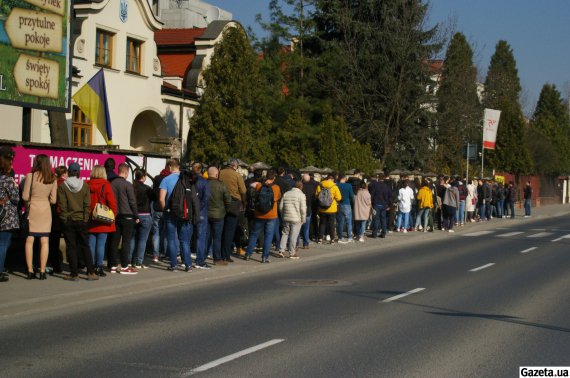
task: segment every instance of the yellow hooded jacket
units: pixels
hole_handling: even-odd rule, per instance
[[[427,186],[422,186],[417,194],[418,206],[420,209],[425,208],[433,208],[433,195],[430,188]]]
[[[340,190],[336,184],[331,180],[328,179],[321,182],[320,186],[317,186],[315,195],[317,198],[321,190],[321,186],[324,188],[329,188],[331,192],[331,197],[334,199],[331,205],[328,209],[319,208],[319,213],[325,213],[329,214],[333,213],[337,213],[338,209],[337,207],[337,203],[342,200],[342,196]]]

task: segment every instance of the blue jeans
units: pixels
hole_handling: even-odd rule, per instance
[[[422,224],[423,229],[427,231],[428,225],[428,218],[430,214],[431,209],[426,207],[419,210],[416,220],[416,227],[417,227]]]
[[[310,233],[311,219],[311,215],[307,214],[306,218],[306,222],[302,225],[299,240],[302,236],[303,242],[303,246],[307,247],[308,245],[309,247],[310,239]]]
[[[12,231],[0,231],[0,273],[4,271],[5,261],[7,253],[7,251],[9,247],[12,235]]]
[[[387,232],[386,209],[383,205],[378,204],[373,206],[376,213],[373,219],[372,226],[373,230],[372,231],[372,237],[375,238],[377,237],[379,227],[381,227],[381,237],[385,237]]]
[[[260,219],[256,218],[253,232],[250,236],[246,252],[246,256],[251,256],[257,243],[257,239],[262,231],[264,232],[263,259],[268,259],[272,243],[273,238],[273,234],[276,228],[275,224],[278,223],[278,219]]]
[[[497,205],[497,216],[500,218],[504,217],[503,216],[504,204],[504,200],[498,200]]]
[[[192,264],[190,253],[190,243],[193,231],[193,225],[188,221],[181,220],[173,215],[164,213],[166,228],[166,232],[168,241],[167,250],[169,256],[171,269],[177,267],[178,244],[182,257],[183,263],[189,268]]]
[[[212,247],[212,251],[214,261],[222,260],[221,248],[222,242],[222,237],[224,225],[224,218],[219,219],[209,219],[208,222],[207,236],[208,246],[208,251]]]
[[[206,216],[200,215],[200,219],[199,223],[195,225],[196,235],[196,259],[195,264],[202,266],[207,262],[205,261],[207,254],[207,242],[208,222],[208,218],[206,214]]]
[[[165,226],[163,216],[163,212],[154,211],[152,214],[152,233],[153,253],[153,257],[159,257],[160,254],[164,254],[167,249],[167,242],[165,230]]]
[[[460,200],[459,202],[459,206],[457,212],[458,213],[456,217],[458,223],[460,224],[464,224],[465,222],[465,200]]]
[[[404,228],[408,223],[409,222],[409,218],[410,212],[407,212],[405,213],[401,211],[398,211],[397,220],[397,225],[396,229],[399,230],[400,228]]]
[[[479,210],[480,220],[482,221],[486,220],[486,208],[484,203],[483,203],[479,206]]]
[[[356,220],[357,235],[356,235],[358,238],[363,237],[366,229],[366,226],[367,220],[358,220],[357,222]]]
[[[347,239],[351,239],[353,235],[352,224],[352,209],[350,204],[341,204],[338,206],[337,221],[338,238],[341,239],[343,238],[344,224],[346,221],[347,231]]]
[[[88,236],[89,240],[89,244],[92,260],[94,264],[94,267],[98,269],[103,267],[103,262],[105,254],[105,250],[106,242],[108,234],[106,233],[90,233]]]
[[[140,222],[135,226],[135,234],[131,242],[131,255],[128,260],[134,265],[140,265],[143,263],[146,250],[147,243],[150,232],[153,225],[153,220],[151,215],[140,215],[139,218]]]
[[[525,212],[525,216],[530,216],[531,214],[531,199],[525,199],[524,208]]]

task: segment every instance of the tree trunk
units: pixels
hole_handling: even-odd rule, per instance
[[[59,145],[70,145],[69,137],[68,132],[67,121],[65,115],[65,113],[61,112],[52,111],[48,111],[49,128],[50,128],[51,143]]]

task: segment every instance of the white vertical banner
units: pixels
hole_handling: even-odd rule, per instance
[[[492,109],[485,109],[484,114],[483,137],[483,149],[489,149],[494,150],[496,143],[496,136],[498,128],[501,111]]]

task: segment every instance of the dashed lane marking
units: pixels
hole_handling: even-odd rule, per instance
[[[496,231],[477,231],[479,232],[475,232],[462,235],[465,236],[471,236],[469,237],[479,236],[488,235],[493,233]]]
[[[553,239],[552,242],[556,242],[560,241],[564,239],[568,239],[570,238],[570,234],[563,236],[556,239]]]
[[[529,238],[540,238],[552,235],[554,234],[551,232],[539,232],[539,233],[527,236]]]
[[[533,247],[526,249],[520,252],[524,254],[525,253],[531,252],[532,251],[538,248],[537,247]]]
[[[182,375],[185,377],[198,373],[203,372],[218,366],[225,363],[229,362],[244,356],[280,343],[286,340],[284,339],[274,339],[267,342],[251,347],[227,356],[213,361],[195,368]]]
[[[524,233],[520,231],[516,232],[511,232],[503,234],[497,235],[499,237],[509,237],[517,235]]]
[[[425,290],[425,288],[416,288],[405,293],[397,295],[393,297],[388,298],[382,301],[384,303],[392,302],[415,293],[417,293]]]
[[[490,263],[485,265],[469,270],[471,271],[469,272],[475,272],[485,269],[494,265],[496,264],[494,263]]]

